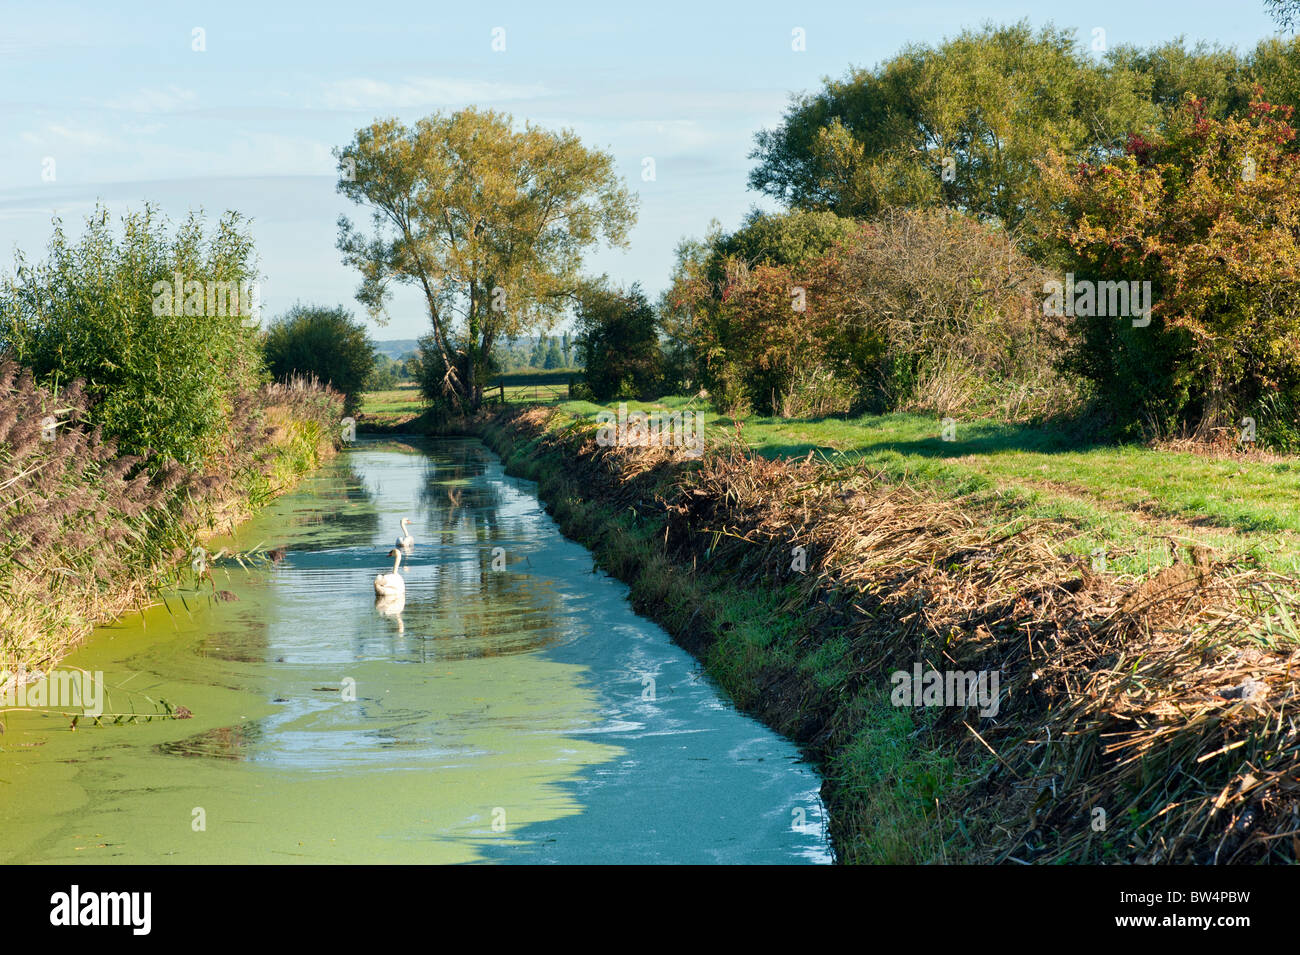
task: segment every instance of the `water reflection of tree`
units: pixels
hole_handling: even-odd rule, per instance
[[[340,540],[371,537],[379,528],[379,516],[374,505],[374,495],[353,464],[349,453],[342,453],[326,468],[321,470],[311,488],[309,505],[293,509],[293,520],[305,526],[318,526],[330,533],[305,537],[295,541],[292,549],[305,552],[317,551],[336,546]]]
[[[419,495],[420,503],[426,514],[432,538],[445,545],[463,542],[467,536],[479,541],[494,540],[498,532],[500,499],[498,487],[485,479],[489,461],[483,448],[467,443],[455,443],[438,449],[428,458]]]
[[[442,546],[434,581],[434,599],[408,599],[404,614],[406,634],[422,636],[422,645],[411,650],[415,659],[457,659],[527,652],[562,640],[568,630],[560,596],[547,582],[532,574],[523,542],[510,539],[511,525],[502,521],[502,488],[486,476],[492,457],[478,442],[456,442],[435,446],[427,464],[420,492],[429,540]]]
[[[418,662],[500,656],[533,651],[565,640],[573,627],[565,615],[562,597],[547,583],[527,573],[526,566],[511,566],[501,571],[491,571],[489,562],[468,558],[440,563],[430,597],[426,591],[408,597],[402,614],[404,643],[393,651],[398,658]]]
[[[297,555],[316,554],[337,548],[341,540],[372,537],[380,523],[371,492],[347,453],[343,453],[313,475],[310,485],[295,492],[255,519],[254,523],[241,531],[240,542],[232,548],[237,553],[256,544],[265,552],[281,552],[270,558],[285,567],[321,561],[321,557],[300,559]],[[237,662],[259,663],[267,660],[271,642],[269,628],[279,618],[270,602],[276,592],[253,589],[236,598],[238,602],[218,606],[215,598],[205,596],[199,605],[204,611],[203,633],[196,646],[201,654]],[[214,581],[213,589],[225,589],[247,574],[267,575],[274,572],[263,563],[244,564],[242,556],[213,559],[208,572]]]

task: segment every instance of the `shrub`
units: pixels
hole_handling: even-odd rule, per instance
[[[1150,283],[1150,323],[1124,316],[1076,315],[1074,365],[1094,382],[1123,432],[1190,432],[1207,439],[1215,429],[1233,428],[1241,414],[1286,415],[1300,404],[1300,188],[1290,108],[1255,102],[1246,118],[1214,119],[1200,99],[1189,98],[1162,133],[1131,136],[1124,155],[1108,163],[1072,166],[1057,158],[1051,167],[1052,176],[1062,183],[1070,202],[1071,223],[1065,230],[1079,279]],[[1260,421],[1260,430],[1286,441],[1296,427],[1293,419]]]
[[[352,313],[341,306],[331,308],[300,304],[295,305],[268,329],[264,342],[267,365],[275,379],[282,381],[297,376],[310,376],[330,385],[345,395],[345,409],[349,414],[358,408],[361,394],[375,370],[376,353],[363,325],[353,319]]]
[[[1045,319],[1040,310],[1042,274],[1006,234],[961,214],[938,210],[892,210],[855,227],[852,236],[815,257],[793,264],[757,265],[729,258],[720,290],[700,273],[674,284],[674,306],[691,312],[691,341],[717,404],[728,410],[792,416],[868,410],[912,410],[948,414],[994,414],[1024,418],[1068,410],[1076,398],[1071,380],[1055,371],[1064,347],[1064,321]]]
[[[338,437],[342,400],[338,393],[304,381],[235,395],[229,441],[214,450],[209,471],[190,470],[180,463],[121,454],[119,445],[91,423],[94,414],[81,381],[56,389],[36,383],[31,370],[0,359],[0,670],[45,670],[94,625],[146,600],[171,569],[190,562],[198,530],[270,497],[316,463]]]
[[[882,409],[927,411],[939,414],[995,414],[1016,419],[1069,410],[1075,389],[1056,369],[1064,354],[1067,330],[1064,319],[1042,314],[1043,272],[1019,250],[1012,235],[959,213],[936,210],[890,210],[866,224],[852,244],[843,250],[837,308],[841,317],[838,332],[842,361],[872,389],[862,397]]]
[[[761,414],[793,416],[847,411],[854,400],[853,389],[808,390],[807,386],[838,375],[829,291],[833,284],[829,260],[819,260],[797,273],[787,265],[762,265],[752,269],[732,261],[719,300],[710,311],[710,320],[698,326],[698,344],[705,359],[705,383],[717,406],[735,415],[752,410]]]
[[[576,346],[584,369],[584,381],[597,400],[607,400],[618,397],[649,397],[662,380],[656,313],[637,284],[625,291],[611,289],[599,284],[591,284],[580,293],[576,317],[577,330]]]

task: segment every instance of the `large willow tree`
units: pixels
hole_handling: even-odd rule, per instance
[[[426,300],[432,326],[422,360],[436,368],[440,393],[459,406],[476,407],[481,400],[483,372],[498,341],[550,325],[578,290],[582,254],[602,241],[623,246],[635,219],[635,200],[615,174],[612,156],[586,147],[571,131],[552,132],[529,125],[516,129],[510,116],[471,108],[447,115],[435,114],[406,127],[395,119],[380,120],[358,131],[352,142],[336,152],[340,168],[339,191],[370,210],[373,230],[365,235],[345,217],[340,217],[338,245],[346,263],[358,267],[364,279],[357,298],[376,316],[382,314],[394,282],[418,287]]]

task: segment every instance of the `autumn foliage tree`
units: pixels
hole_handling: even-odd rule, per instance
[[[752,253],[748,259],[725,254],[720,265],[722,280],[715,284],[706,265],[683,271],[671,291],[674,306],[691,314],[691,341],[701,360],[706,385],[722,406],[785,416],[896,410],[1034,417],[1062,410],[1074,391],[1055,373],[1066,329],[1036,311],[1043,272],[1018,248],[1012,236],[964,214],[942,209],[892,209],[865,222],[842,220],[835,241],[788,262]],[[738,244],[724,239],[713,244],[722,253]]]
[[[571,130],[553,132],[526,123],[519,129],[509,115],[469,108],[446,115],[434,113],[410,126],[385,118],[357,131],[352,142],[336,151],[341,172],[337,190],[371,213],[369,231],[341,216],[338,243],[346,264],[357,267],[363,279],[358,298],[374,316],[382,315],[395,284],[418,288],[427,308],[432,329],[421,341],[421,383],[426,397],[460,407],[477,407],[499,343],[551,325],[572,302],[578,288],[583,254],[601,243],[623,246],[635,220],[637,201],[617,176],[613,156],[585,146]]]
[[[751,269],[733,260],[711,321],[699,329],[708,356],[706,382],[722,404],[737,410],[750,409],[772,416],[818,415],[847,410],[853,403],[855,389],[839,374],[835,320],[835,263],[825,256],[797,268],[787,265],[764,265]]]
[[[843,410],[852,403],[852,390],[833,384],[832,329],[827,323],[835,290],[831,253],[836,244],[857,234],[859,224],[831,213],[793,210],[782,214],[752,212],[733,234],[716,230],[701,243],[684,243],[678,250],[678,265],[660,311],[670,355],[674,346],[685,345],[692,353],[703,384],[720,404],[736,410],[753,408],[765,413],[806,414]]]
[[[1201,100],[1190,96],[1161,132],[1130,136],[1124,155],[1106,163],[1072,165],[1058,157],[1050,173],[1062,187],[1070,210],[1063,236],[1073,251],[1076,275],[1093,279],[1151,282],[1153,304],[1149,324],[1124,317],[1077,318],[1076,367],[1095,382],[1123,428],[1131,432],[1185,430],[1205,439],[1217,428],[1233,427],[1243,415],[1264,415],[1266,428],[1292,430],[1300,393],[1300,179],[1290,108],[1256,101],[1244,117],[1212,118]]]

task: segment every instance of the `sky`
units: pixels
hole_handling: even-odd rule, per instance
[[[73,236],[98,200],[116,215],[151,201],[175,222],[199,208],[213,221],[228,208],[249,217],[259,256],[263,306],[272,317],[297,301],[362,308],[354,298],[359,279],[335,249],[339,214],[364,222],[368,214],[339,195],[333,149],[377,117],[394,116],[405,122],[473,104],[553,129],[567,128],[615,157],[618,171],[641,201],[628,249],[600,249],[587,256],[587,270],[626,285],[637,281],[653,296],[667,284],[675,246],[685,236],[701,236],[713,218],[733,229],[750,207],[775,208],[747,187],[754,133],[778,124],[792,93],[808,91],[854,67],[872,67],[910,43],[933,43],[985,22],[1072,26],[1087,47],[1100,27],[1108,44],[1154,44],[1179,36],[1247,49],[1276,30],[1261,0],[1053,3],[703,3],[398,3],[146,2],[80,3],[0,1],[0,274],[11,271],[17,249],[30,260],[42,258],[57,214]],[[406,290],[393,298],[387,325],[370,329],[375,339],[416,338],[429,326],[419,296]],[[653,180],[643,176],[653,158]]]

